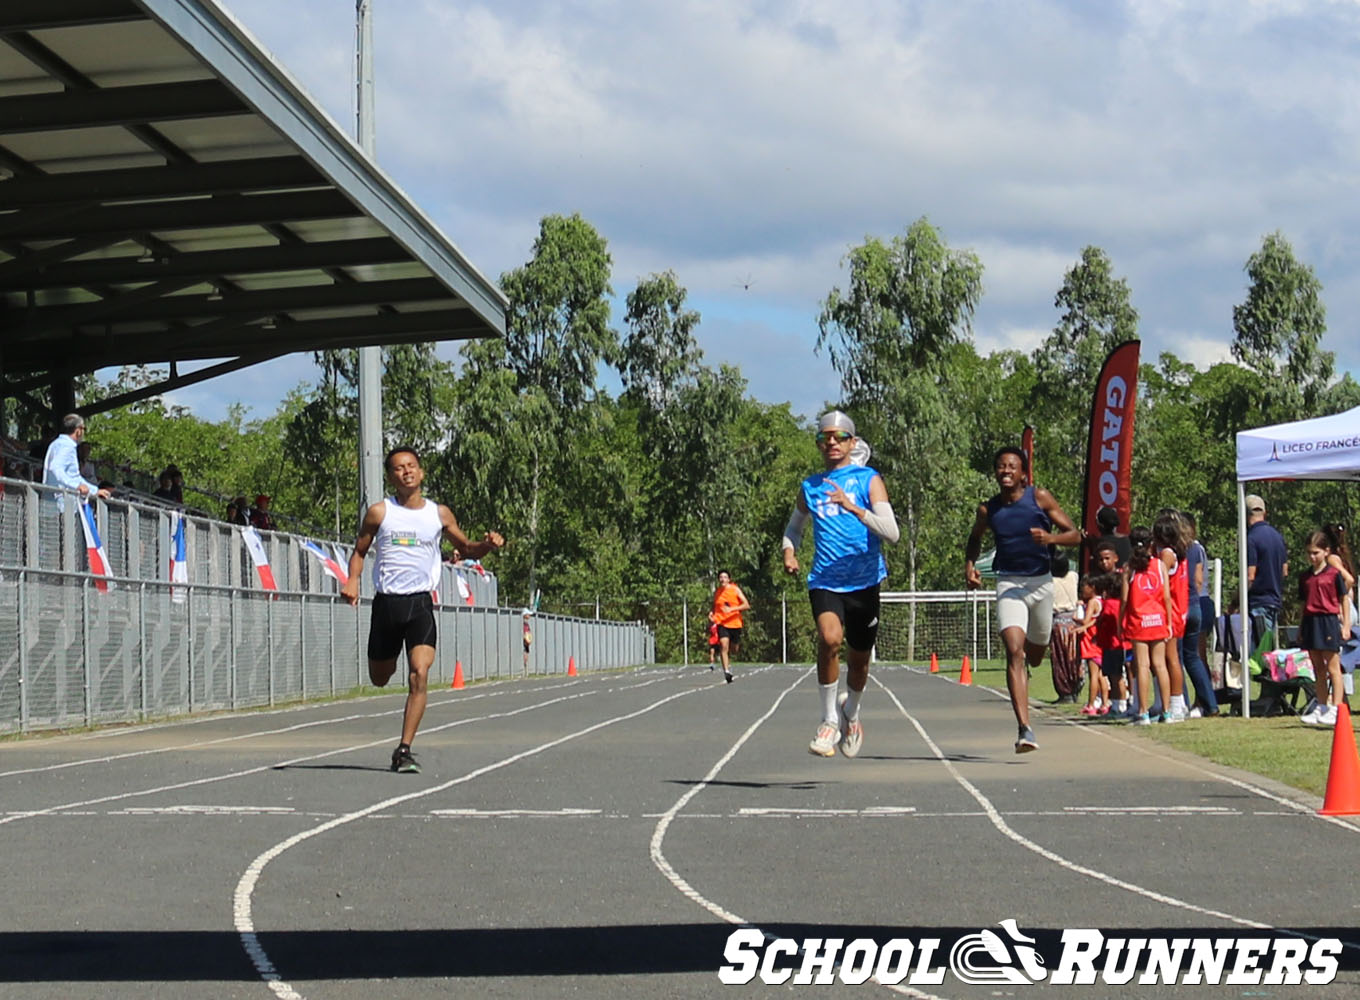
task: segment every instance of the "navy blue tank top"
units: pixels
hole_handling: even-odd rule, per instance
[[[1006,504],[998,494],[985,503],[990,526],[996,542],[996,551],[992,566],[993,571],[999,575],[1037,576],[1051,574],[1051,561],[1048,547],[1035,542],[1030,533],[1031,528],[1037,527],[1047,531],[1051,530],[1052,524],[1048,516],[1036,502],[1034,486],[1028,486],[1017,500]]]

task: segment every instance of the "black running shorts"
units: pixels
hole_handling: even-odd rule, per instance
[[[724,637],[729,639],[729,647],[740,645],[743,629],[739,627],[734,628],[720,625],[718,629],[719,640]]]
[[[810,589],[809,594],[814,620],[825,612],[835,613],[843,626],[845,643],[852,649],[863,653],[873,649],[879,624],[879,585],[871,587],[849,592],[839,592],[822,589]]]
[[[373,601],[370,632],[368,642],[368,656],[370,660],[382,661],[395,660],[404,645],[408,658],[413,647],[421,645],[436,647],[437,633],[432,596],[428,591],[412,594],[376,594]]]

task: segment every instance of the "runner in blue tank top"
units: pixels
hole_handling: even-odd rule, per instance
[[[1040,665],[1050,640],[1053,611],[1053,584],[1048,546],[1074,546],[1080,543],[1081,534],[1048,490],[1028,484],[1028,461],[1022,449],[1008,447],[1000,449],[994,457],[994,472],[1000,492],[979,506],[966,546],[965,582],[968,589],[979,589],[983,580],[975,565],[984,534],[991,529],[996,545],[993,569],[997,575],[997,621],[1007,654],[1007,683],[1019,731],[1014,750],[1019,754],[1039,749],[1029,721],[1028,698],[1029,667]]]
[[[863,729],[859,719],[860,700],[868,679],[869,664],[878,626],[879,585],[887,574],[879,539],[896,543],[899,531],[883,480],[876,471],[851,460],[857,439],[853,421],[841,411],[832,411],[820,417],[816,437],[826,470],[804,479],[783,538],[784,567],[790,575],[800,570],[796,552],[807,520],[812,519],[815,552],[808,578],[809,595],[818,634],[818,675],[822,717],[809,751],[819,756],[834,756],[838,744],[843,756],[856,757],[863,743]],[[847,693],[837,698],[841,643],[847,644]]]

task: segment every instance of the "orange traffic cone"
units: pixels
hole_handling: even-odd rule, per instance
[[[455,669],[451,685],[451,689],[462,689],[465,687],[462,667],[460,659],[455,661]]]
[[[932,652],[930,658],[930,673],[934,674],[939,672],[938,660],[936,652]]]
[[[1348,705],[1343,700],[1338,707],[1332,746],[1327,787],[1321,815],[1360,815],[1360,753],[1357,748]]]
[[[569,661],[566,675],[570,677],[578,676],[577,670],[574,659],[574,655],[569,657]]]
[[[962,665],[959,683],[962,685],[971,685],[972,681],[972,675],[969,658],[966,653],[962,659]]]

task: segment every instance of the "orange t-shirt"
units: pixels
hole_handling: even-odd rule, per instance
[[[738,607],[743,601],[743,594],[737,586],[730,583],[718,589],[714,596],[713,609],[715,624],[728,628],[742,628],[742,619],[739,611],[726,610]]]

